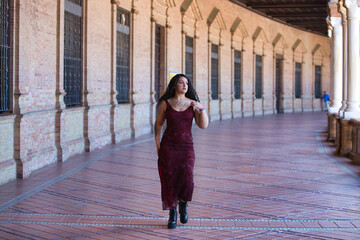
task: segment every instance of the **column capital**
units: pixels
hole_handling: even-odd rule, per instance
[[[327,16],[326,23],[327,21],[328,31],[328,37],[331,38],[332,38],[332,34],[333,28],[330,22],[330,18],[328,17]]]
[[[344,2],[342,1],[341,0],[338,4],[338,10],[341,15],[342,19],[342,23],[345,24],[346,24],[347,20],[347,10],[344,5]]]
[[[341,34],[342,34],[342,20],[340,16],[338,17],[330,17],[330,23],[332,27],[333,33],[334,35]]]
[[[359,19],[359,12],[360,0],[342,0],[344,1],[344,5],[347,9],[347,18],[354,18]]]

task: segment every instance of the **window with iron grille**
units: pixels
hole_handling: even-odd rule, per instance
[[[302,67],[301,63],[297,62],[295,64],[295,98],[301,98],[301,79],[302,71]]]
[[[241,95],[241,51],[237,50],[234,50],[234,95],[235,99],[240,99]]]
[[[10,111],[10,68],[9,70],[10,64],[10,6],[9,0],[0,0],[0,59],[0,113],[3,112]]]
[[[321,93],[321,66],[317,65],[315,65],[315,98],[321,98],[322,94]]]
[[[211,95],[212,99],[218,99],[218,45],[212,44],[211,45]]]
[[[189,79],[192,83],[193,79],[193,38],[188,36],[186,36],[185,45],[185,56],[186,54],[185,63],[185,74]]]
[[[255,79],[256,77],[255,88],[255,97],[257,98],[261,98],[262,96],[262,56],[260,55],[256,55],[256,74]]]
[[[82,0],[65,0],[64,29],[64,89],[66,93],[64,100],[65,103],[68,107],[80,105],[82,102],[82,49]]]
[[[117,10],[117,30],[116,53],[116,89],[118,92],[117,96],[116,96],[118,103],[122,103],[129,102],[129,83],[130,85],[129,77],[130,73],[129,69],[130,63],[129,56],[130,58],[130,13],[118,7]]]

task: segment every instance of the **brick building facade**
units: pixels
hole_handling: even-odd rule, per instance
[[[2,8],[4,48],[2,45],[2,83],[0,121],[0,183],[28,176],[33,171],[56,161],[66,161],[70,156],[151,132],[156,114],[156,101],[166,86],[170,73],[187,73],[191,78],[202,103],[206,105],[211,121],[281,112],[318,111],[322,110],[320,96],[323,90],[330,91],[330,41],[328,37],[301,30],[259,15],[229,1],[206,0],[28,0],[1,0]]]

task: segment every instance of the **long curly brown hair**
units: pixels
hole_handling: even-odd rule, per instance
[[[188,90],[185,94],[186,97],[196,101],[199,102],[200,102],[199,98],[191,82],[187,76],[183,74],[176,74],[170,81],[165,92],[160,98],[158,102],[158,104],[165,100],[169,99],[175,96],[175,93],[176,85],[179,79],[182,77],[186,78],[188,82]]]

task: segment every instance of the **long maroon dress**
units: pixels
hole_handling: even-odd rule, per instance
[[[191,201],[194,187],[193,176],[193,172],[195,157],[193,146],[193,140],[191,131],[194,114],[192,107],[190,107],[183,111],[177,111],[172,108],[170,104],[166,100],[167,107],[165,113],[165,118],[167,121],[167,127],[161,140],[158,161],[158,167],[161,184],[161,190],[163,210],[168,210],[175,209],[179,200],[187,201]]]

